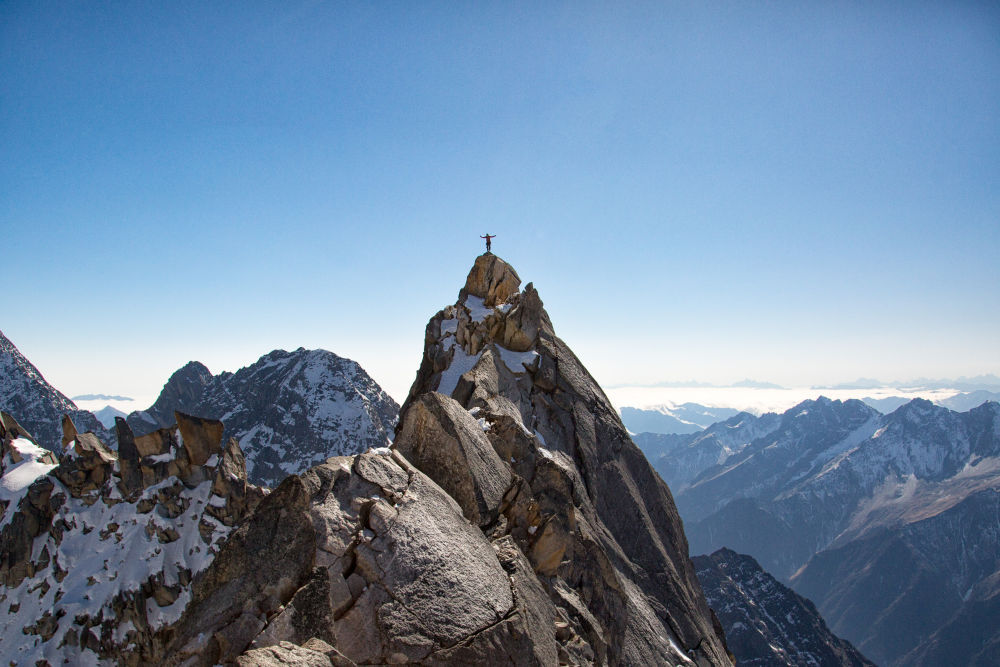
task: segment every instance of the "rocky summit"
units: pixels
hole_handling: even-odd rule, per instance
[[[706,603],[687,553],[687,543],[669,491],[635,447],[603,392],[565,344],[557,338],[537,292],[500,259],[488,253],[477,259],[457,302],[434,315],[427,327],[423,358],[390,446],[330,459],[291,476],[266,495],[243,483],[215,490],[220,470],[239,470],[239,442],[218,451],[223,424],[176,415],[178,427],[136,437],[120,420],[118,457],[84,434],[71,440],[88,455],[61,462],[24,490],[11,521],[24,525],[4,538],[3,563],[18,563],[5,591],[13,613],[1,639],[17,659],[44,656],[52,665],[69,655],[127,664],[151,661],[166,665],[399,664],[554,665],[732,665],[720,626]],[[92,558],[56,553],[60,534],[64,544],[72,515],[89,548],[136,544],[131,553],[152,557],[159,579],[102,553]],[[75,557],[74,589],[66,590],[65,564]],[[88,607],[64,607],[98,593],[104,596]],[[47,519],[67,510],[70,497],[82,503],[60,521]],[[89,506],[117,514],[86,519]]]
[[[398,416],[398,406],[357,363],[328,351],[299,349],[291,352],[276,350],[234,373],[224,372],[214,376],[202,363],[191,362],[175,372],[166,383],[157,400],[148,410],[131,413],[127,419],[133,431],[139,435],[172,424],[174,410],[220,420],[225,423],[225,438],[236,437],[246,458],[249,479],[256,484],[273,487],[289,474],[302,472],[332,456],[353,454],[388,444]]]

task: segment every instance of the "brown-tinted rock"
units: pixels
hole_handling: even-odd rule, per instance
[[[94,502],[102,491],[106,492],[105,484],[110,486],[117,457],[93,433],[88,432],[78,435],[52,474],[62,482],[73,496],[79,498],[83,497],[89,502]]]
[[[36,565],[31,558],[35,538],[49,530],[59,501],[52,502],[53,482],[47,477],[41,477],[29,487],[26,494],[20,501],[9,522],[5,525],[0,533],[0,582],[10,588],[16,588],[26,577],[34,575]]]
[[[520,286],[520,279],[512,267],[495,255],[488,253],[478,257],[467,279],[462,295],[469,294],[484,299],[486,306],[491,307],[504,303],[509,297],[518,293]]]
[[[260,488],[248,483],[244,456],[236,439],[230,438],[223,452],[213,480],[212,489],[213,495],[225,499],[225,503],[220,506],[211,506],[206,510],[227,526],[234,526],[256,507],[264,495]]]
[[[177,426],[182,437],[183,445],[193,466],[200,466],[206,463],[212,455],[221,454],[221,446],[224,426],[221,421],[195,417],[174,411]]]
[[[335,458],[299,477],[291,477],[263,501],[248,522],[238,529],[197,584],[193,602],[176,628],[177,634],[169,652],[176,664],[187,660],[200,665],[234,659],[247,648],[236,643],[246,625],[240,614],[254,613],[269,623],[255,638],[254,651],[287,642],[298,645],[310,638],[321,639],[357,663],[441,662],[461,645],[486,664],[500,646],[500,655],[530,655],[534,651],[523,622],[528,613],[516,600],[510,577],[484,534],[464,518],[461,507],[440,487],[397,455],[367,454],[354,458]],[[520,570],[531,572],[522,557]]]
[[[140,453],[132,432],[124,418],[115,417],[115,429],[118,445],[119,468],[121,479],[121,488],[123,496],[132,497],[138,494],[143,488],[143,476],[140,467]]]
[[[397,443],[406,443],[403,433],[411,416],[434,390],[448,393],[487,424],[490,443],[514,478],[502,504],[502,517],[489,533],[495,538],[507,533],[534,568],[548,595],[566,613],[561,626],[560,660],[593,655],[596,661],[617,664],[664,663],[690,660],[704,664],[729,664],[729,658],[691,567],[681,523],[669,491],[631,441],[612,405],[572,351],[556,335],[532,284],[519,294],[495,286],[514,284],[501,259],[485,255],[477,260],[455,306],[441,310],[427,327],[424,358],[402,413]],[[431,457],[414,457],[414,463],[433,478],[440,465]],[[472,296],[485,299],[485,307],[468,300]],[[438,431],[456,428],[441,422]],[[462,373],[453,386],[457,367]]]
[[[62,435],[61,445],[63,449],[77,437],[77,430],[72,420],[69,415],[64,414],[61,419]]]
[[[236,664],[241,667],[282,667],[291,665],[305,667],[350,667],[356,664],[343,656],[334,648],[321,640],[313,638],[309,640],[302,646],[286,641],[265,648],[253,649],[248,651],[236,659]]]
[[[6,412],[0,411],[0,424],[3,428],[3,438],[6,443],[18,438],[24,438],[36,444],[38,444],[28,431],[21,426],[14,417]]]

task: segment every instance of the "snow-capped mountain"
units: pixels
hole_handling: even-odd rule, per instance
[[[17,420],[32,436],[36,443],[50,450],[58,452],[62,450],[60,420],[63,415],[69,415],[81,431],[91,431],[107,440],[108,432],[92,413],[80,409],[68,398],[49,384],[33,364],[25,358],[9,339],[0,332],[0,409],[14,416]]]
[[[950,497],[947,492],[909,508],[909,522],[882,526],[859,537],[819,552],[791,578],[791,585],[815,601],[832,627],[855,643],[867,655],[885,665],[996,665],[1000,647],[1000,589],[1000,489],[986,487],[955,502],[960,495]],[[940,502],[945,508],[934,508]]]
[[[222,446],[222,424],[177,414],[177,425],[135,439],[121,421],[119,437],[125,444],[117,454],[91,433],[76,434],[60,458],[9,431],[0,420],[0,649],[2,664],[162,664],[163,630],[178,619],[191,598],[192,580],[213,560],[223,540],[264,495],[246,481],[242,456],[235,441]]]
[[[249,479],[258,484],[275,487],[286,475],[300,472],[333,456],[355,454],[370,448],[388,445],[398,417],[398,406],[357,363],[324,350],[299,349],[292,352],[277,350],[261,357],[257,362],[234,373],[225,372],[215,375],[199,362],[190,362],[172,375],[154,404],[147,410],[130,414],[127,421],[134,432],[140,434],[171,424],[175,410],[224,421],[227,437],[236,437],[246,457]]]
[[[700,473],[676,496],[693,553],[707,553],[724,546],[752,555],[770,572],[786,580],[805,565],[790,583],[814,600],[833,630],[880,663],[893,663],[917,647],[946,620],[929,612],[922,615],[928,626],[906,622],[904,611],[928,599],[938,600],[936,609],[944,616],[960,613],[962,597],[975,591],[998,569],[996,554],[1000,553],[996,516],[977,509],[1000,489],[1000,405],[991,402],[961,414],[917,398],[886,416],[858,401],[839,402],[822,398],[797,405],[741,449]],[[925,569],[909,567],[911,563],[928,562],[920,553],[941,553],[936,576],[921,577]],[[986,554],[989,564],[975,565],[968,552],[937,548],[941,540]],[[902,576],[877,579],[886,588],[876,595],[873,581],[859,575],[883,570]],[[899,635],[893,637],[885,629],[892,626]]]
[[[813,604],[776,580],[761,568],[752,557],[735,553],[727,548],[711,554],[692,558],[700,582],[711,607],[718,617],[726,633],[728,649],[736,656],[736,664],[741,667],[757,666],[761,667],[811,665],[857,667],[874,665],[852,645],[831,632]]]
[[[744,412],[710,426],[703,431],[687,436],[675,436],[647,433],[637,434],[633,439],[675,493],[680,493],[701,473],[712,466],[720,465],[735,455],[739,454],[756,439],[775,430],[781,418],[773,413],[767,413],[759,417]]]

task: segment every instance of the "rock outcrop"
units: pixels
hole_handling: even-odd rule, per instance
[[[252,483],[274,487],[288,474],[302,472],[332,456],[356,454],[369,448],[387,445],[398,417],[398,406],[357,363],[324,350],[301,349],[291,352],[276,350],[234,373],[213,374],[202,364],[192,361],[174,373],[165,385],[154,405],[145,411],[134,412],[126,418],[134,434],[141,435],[172,424],[174,411],[225,421],[225,438],[236,438],[246,459],[249,479]]]
[[[192,578],[211,562],[222,541],[262,498],[263,492],[247,483],[242,456],[235,440],[222,447],[222,424],[178,414],[175,425],[136,440],[121,419],[117,425],[121,451],[113,452],[93,432],[77,433],[71,419],[63,420],[64,433],[72,436],[60,458],[4,427],[0,487],[0,659],[3,664],[91,664],[101,660],[127,665],[154,664],[163,657],[160,633],[178,618],[190,599]]]
[[[504,541],[492,544],[477,526],[467,521],[455,500],[399,455],[384,449],[358,456],[337,458],[288,479],[264,500],[252,519],[236,531],[198,583],[191,606],[176,628],[169,650],[173,664],[209,665],[238,659],[246,649],[249,655],[263,649],[289,650],[282,642],[305,647],[310,639],[322,640],[354,663],[498,664],[555,664],[559,654],[554,635],[559,612],[539,588],[530,567],[516,547]],[[582,642],[565,650],[584,649]]]

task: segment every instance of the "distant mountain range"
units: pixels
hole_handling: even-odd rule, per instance
[[[662,433],[667,434],[696,433],[717,422],[737,414],[740,411],[730,408],[713,408],[689,402],[679,405],[665,405],[650,409],[639,409],[631,407],[623,407],[620,412],[624,425],[633,433]]]
[[[742,411],[735,406],[727,407],[707,406],[692,401],[678,404],[671,403],[643,408],[625,406],[620,409],[622,419],[628,429],[639,437],[649,439],[645,434],[690,434],[699,432],[718,422],[736,415]],[[963,392],[933,401],[938,405],[960,412],[967,411],[987,401],[1000,401],[1000,391],[979,390]],[[894,396],[873,397],[865,396],[860,400],[885,415],[912,401],[914,397]],[[848,389],[841,386],[838,391]],[[644,446],[637,439],[637,445]]]
[[[117,395],[97,394],[83,394],[72,397],[72,400],[77,401],[89,401],[93,400],[110,401],[133,401],[131,397]]]
[[[967,412],[956,412],[917,398],[885,416],[857,399],[843,402],[823,398],[806,401],[780,415],[755,416],[744,413],[694,435],[675,437],[653,463],[674,489],[692,553],[708,553],[724,546],[753,556],[766,569],[815,602],[832,629],[881,665],[930,664],[949,652],[976,660],[984,648],[1000,643],[1000,628],[994,615],[978,616],[976,611],[995,609],[1000,571],[1000,511],[1000,404],[988,402]]]
[[[323,350],[299,349],[292,352],[276,350],[260,358],[257,362],[234,373],[212,374],[204,365],[193,361],[171,375],[153,407],[127,415],[127,422],[136,437],[175,424],[174,410],[224,421],[226,429],[225,437],[236,437],[245,455],[249,477],[253,483],[274,487],[288,474],[300,472],[332,456],[354,454],[390,443],[398,415],[399,407],[357,363]],[[71,400],[50,385],[6,337],[0,332],[0,408],[14,416],[41,446],[60,453],[62,449],[61,417],[68,414],[79,432],[93,432],[104,442],[115,448],[114,419],[126,415],[108,406],[96,414],[78,408]]]
[[[902,381],[884,382],[876,379],[864,378],[851,382],[833,385],[819,385],[812,387],[817,390],[839,390],[872,389],[886,387],[906,388],[908,390],[943,390],[954,389],[962,392],[987,391],[1000,391],[1000,377],[993,374],[986,374],[969,378],[964,376],[954,379],[938,379],[920,378],[908,381]]]

